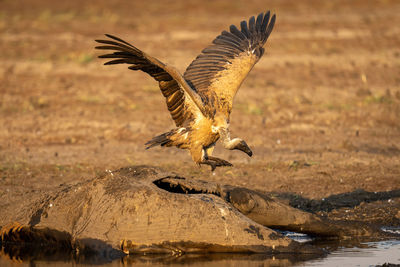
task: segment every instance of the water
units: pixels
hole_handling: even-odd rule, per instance
[[[165,255],[129,256],[119,259],[111,261],[103,258],[101,256],[87,257],[82,256],[78,257],[67,254],[52,251],[49,253],[32,253],[32,251],[22,250],[18,250],[7,251],[3,248],[0,252],[0,266],[3,267],[45,266],[43,267],[58,266],[105,266],[109,267],[132,266],[188,266],[192,267],[209,266],[213,267],[236,266],[322,266],[330,267],[333,266],[371,266],[380,265],[387,263],[400,264],[400,240],[389,240],[377,242],[358,242],[354,240],[340,241],[323,241],[313,240],[306,235],[297,233],[285,232],[285,235],[299,242],[309,242],[316,246],[326,249],[331,252],[326,257],[320,258],[310,258],[309,256],[289,255],[277,255],[273,256],[269,255],[251,254],[227,254],[185,255],[181,256]],[[385,228],[384,230],[388,232],[399,233],[399,228]]]
[[[330,253],[327,258],[312,260],[302,264],[294,265],[297,266],[324,266],[328,267],[339,266],[343,267],[346,266],[373,266],[380,265],[387,263],[400,264],[400,240],[391,240],[387,241],[364,243],[365,247],[341,248],[337,250]]]

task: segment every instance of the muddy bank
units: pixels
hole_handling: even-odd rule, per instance
[[[173,178],[176,182],[185,178],[175,178],[159,169],[146,166],[132,166],[109,172],[90,181],[70,186],[64,186],[54,193],[41,196],[39,201],[19,210],[10,217],[10,222],[20,223],[2,226],[2,241],[22,242],[36,240],[45,243],[54,235],[56,240],[71,240],[71,247],[98,252],[116,250],[126,253],[171,253],[176,254],[205,252],[272,253],[321,253],[307,245],[303,246],[251,220],[221,197],[220,186],[198,181],[199,188],[186,193],[169,192],[164,184]],[[215,191],[206,191],[215,185]]]
[[[1,225],[2,244],[15,243],[25,244],[38,243],[45,245],[57,246],[74,251],[80,251],[109,254],[113,257],[125,254],[161,253],[184,254],[188,253],[223,252],[276,254],[283,253],[324,255],[324,251],[306,244],[301,244],[285,237],[270,228],[306,233],[319,238],[338,238],[360,237],[372,239],[396,237],[380,230],[380,226],[353,221],[342,221],[334,220],[293,207],[275,197],[245,188],[209,182],[181,177],[150,166],[132,166],[113,171],[109,171],[89,181],[70,185],[61,185],[56,191],[38,196],[37,201],[23,207],[15,203],[14,213],[8,217],[9,223]]]

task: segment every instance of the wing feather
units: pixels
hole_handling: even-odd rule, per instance
[[[263,13],[261,13],[257,16],[256,25],[256,29],[258,33],[261,33],[261,26],[263,22],[263,17],[264,19]]]
[[[241,27],[241,31],[246,37],[246,39],[249,39],[251,35],[248,28],[247,23],[246,21],[243,21],[240,23]]]
[[[253,15],[249,20],[249,30],[253,36],[253,34],[256,34],[255,19],[255,18]]]
[[[243,20],[240,24],[240,31],[235,25],[231,25],[228,31],[224,31],[212,41],[212,44],[205,48],[197,58],[189,65],[184,74],[184,77],[193,88],[200,94],[208,96],[210,98],[215,95],[219,101],[226,101],[222,108],[229,114],[231,110],[233,99],[239,87],[249,72],[262,56],[264,52],[264,46],[274,26],[276,15],[271,16],[269,11],[265,13],[261,13],[256,17],[251,17],[248,22]],[[211,105],[216,103],[210,100]]]
[[[270,12],[269,12],[264,16],[260,31],[262,32],[266,31],[266,28],[268,24],[270,16]]]
[[[146,54],[142,51],[125,41],[117,37],[107,34],[105,35],[112,40],[95,40],[102,45],[96,47],[96,49],[109,50],[113,50],[113,53],[99,56],[101,58],[112,59],[104,64],[106,65],[121,64],[129,64],[129,69],[134,70],[140,70],[147,73],[152,76],[155,80],[159,82],[159,86],[162,93],[166,100],[167,107],[176,125],[181,126],[190,119],[200,115],[205,115],[204,105],[201,98],[177,70]]]
[[[244,33],[238,29],[235,25],[231,25],[230,28],[230,32],[239,38],[241,41],[246,40],[247,40],[247,39]]]

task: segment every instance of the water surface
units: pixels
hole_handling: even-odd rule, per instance
[[[43,252],[43,250],[37,249],[33,252],[26,249],[11,249],[3,248],[0,252],[0,266],[3,267],[45,266],[43,267],[58,266],[101,266],[105,267],[134,266],[188,266],[192,267],[209,266],[213,267],[236,266],[335,266],[374,266],[386,263],[400,264],[400,240],[389,240],[377,242],[358,242],[353,240],[341,241],[316,241],[311,239],[305,235],[294,233],[287,233],[286,235],[300,242],[309,242],[316,246],[323,248],[330,252],[326,257],[320,258],[312,258],[312,256],[280,254],[275,256],[258,254],[212,254],[200,255],[200,254],[177,256],[171,255],[161,255],[127,256],[121,259],[111,260],[104,258],[100,255],[88,257],[71,255],[67,253],[63,253],[52,251]]]

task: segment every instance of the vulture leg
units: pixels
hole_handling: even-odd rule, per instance
[[[231,163],[222,159],[211,156],[212,153],[215,146],[215,144],[212,144],[211,146],[204,148],[203,147],[202,160],[200,163],[201,164],[210,165],[211,167],[211,171],[213,171],[217,168],[215,167],[229,166],[233,166]]]

